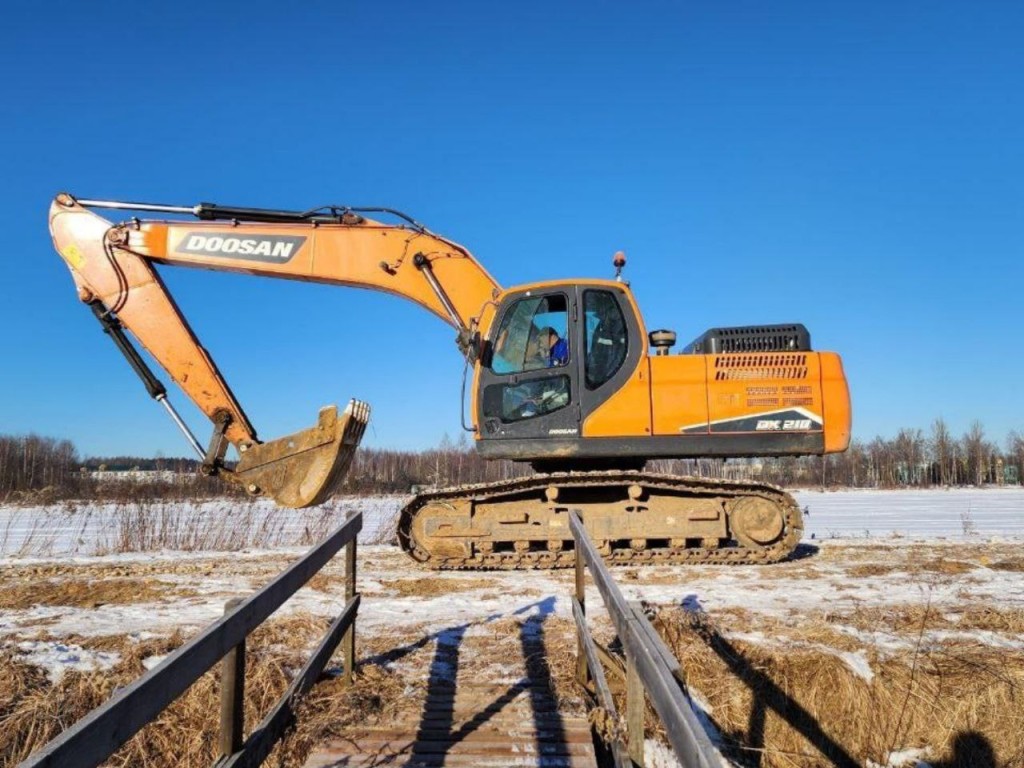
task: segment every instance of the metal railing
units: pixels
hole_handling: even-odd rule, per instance
[[[627,602],[585,528],[577,510],[569,512],[570,528],[575,542],[576,572],[573,612],[576,623],[578,644],[577,677],[582,684],[592,683],[600,706],[617,722],[618,715],[602,664],[600,651],[586,625],[585,602],[585,571],[588,567],[624,649],[626,661],[626,742],[617,735],[609,745],[616,768],[627,768],[633,764],[644,766],[644,728],[645,692],[665,727],[669,741],[676,755],[686,768],[717,768],[722,764],[719,752],[711,742],[698,721],[680,679],[678,662],[637,605]]]
[[[356,567],[356,537],[362,526],[362,514],[358,512],[263,588],[248,598],[229,601],[223,617],[169,656],[156,667],[120,691],[21,763],[18,768],[91,768],[103,762],[156,717],[222,658],[220,756],[216,764],[220,768],[261,765],[293,720],[296,700],[312,687],[336,649],[343,641],[345,680],[351,684],[355,656],[355,620],[361,598],[355,591]],[[328,563],[341,548],[346,546],[345,605],[319,645],[283,696],[247,739],[243,738],[245,667],[245,638]]]

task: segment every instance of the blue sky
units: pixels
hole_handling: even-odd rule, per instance
[[[649,328],[673,327],[684,342],[711,326],[798,320],[809,326],[815,346],[843,354],[854,401],[854,435],[866,440],[943,416],[956,432],[980,418],[994,439],[1024,428],[1021,288],[1024,265],[1024,6],[1012,3],[314,3],[107,3],[58,3],[8,6],[0,36],[0,194],[5,252],[0,267],[6,321],[0,324],[0,430],[71,437],[85,454],[185,455],[187,447],[74,296],[71,280],[48,240],[45,210],[56,191],[116,199],[305,208],[327,203],[396,206],[469,248],[504,286],[550,278],[611,276],[610,255],[620,247]],[[416,449],[458,434],[461,363],[450,328],[413,305],[382,294],[195,271],[162,270],[172,290],[264,438],[312,425],[320,405],[361,396],[375,407],[367,444]],[[208,428],[179,392],[174,399],[205,441]]]

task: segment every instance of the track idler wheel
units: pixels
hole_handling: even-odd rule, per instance
[[[729,521],[732,534],[740,544],[756,549],[772,544],[783,535],[785,524],[782,510],[778,505],[767,499],[756,497],[745,497],[735,501],[729,510]]]
[[[468,560],[471,556],[473,546],[485,548],[491,543],[483,540],[475,543],[465,534],[469,522],[468,515],[456,505],[442,500],[432,500],[418,510],[412,522],[410,532],[415,548],[427,552],[430,559],[455,560]]]

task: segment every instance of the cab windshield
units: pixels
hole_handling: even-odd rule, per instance
[[[552,294],[540,297],[528,297],[518,300],[505,315],[495,339],[491,359],[491,370],[497,374],[510,374],[568,365],[569,349],[567,335],[567,300],[565,294]]]

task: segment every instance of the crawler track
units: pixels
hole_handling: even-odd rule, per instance
[[[529,569],[571,567],[575,561],[567,521],[568,509],[579,509],[592,536],[599,542],[607,561],[613,564],[767,564],[785,559],[799,544],[803,528],[801,512],[794,499],[782,489],[772,485],[740,481],[717,481],[636,471],[601,471],[541,474],[493,483],[461,486],[419,494],[401,512],[398,534],[401,547],[416,560],[437,569]]]

